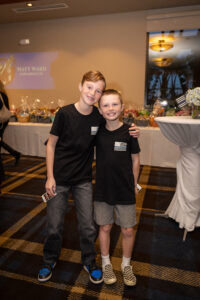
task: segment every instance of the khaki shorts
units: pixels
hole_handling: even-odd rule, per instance
[[[125,228],[129,228],[134,226],[137,222],[136,221],[136,206],[135,204],[127,205],[110,205],[105,202],[99,202],[95,201],[94,204],[94,216],[95,222],[99,225],[104,225],[113,224],[114,222],[121,227]]]

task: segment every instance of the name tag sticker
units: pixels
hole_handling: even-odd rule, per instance
[[[92,126],[91,129],[91,135],[96,135],[98,131],[99,127],[97,126]]]
[[[127,149],[127,143],[123,142],[118,142],[116,141],[114,145],[114,151],[126,151]]]

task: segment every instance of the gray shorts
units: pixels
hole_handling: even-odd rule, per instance
[[[94,216],[95,222],[99,225],[104,225],[113,224],[114,222],[121,227],[125,228],[129,228],[134,226],[137,222],[136,221],[136,204],[126,205],[110,205],[105,202],[99,202],[95,201],[94,204]]]

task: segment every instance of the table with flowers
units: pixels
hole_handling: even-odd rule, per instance
[[[180,147],[180,157],[177,163],[177,184],[174,196],[169,206],[164,214],[157,214],[159,215],[172,218],[179,223],[179,227],[185,229],[183,239],[184,241],[186,238],[187,231],[193,231],[195,228],[200,226],[200,87],[192,89],[189,89],[186,93],[177,99],[177,103],[179,107],[184,107],[186,106],[191,107],[191,116],[158,117],[155,119],[164,135],[172,142],[176,144]]]

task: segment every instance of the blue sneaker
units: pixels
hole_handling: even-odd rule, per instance
[[[56,263],[56,262],[49,265],[47,264],[42,267],[39,272],[38,277],[38,281],[42,282],[46,282],[47,281],[51,278],[52,274],[52,271],[56,264]]]
[[[89,273],[89,278],[92,283],[97,284],[102,283],[103,281],[102,271],[98,268],[95,262],[96,261],[92,262],[88,265],[84,265],[84,269]]]

